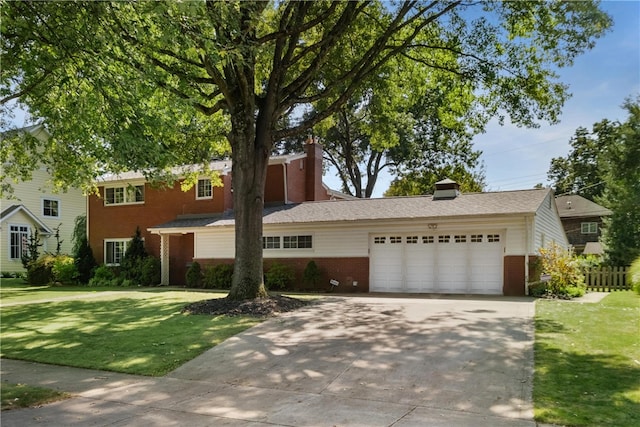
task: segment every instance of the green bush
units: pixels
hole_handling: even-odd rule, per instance
[[[44,255],[35,260],[29,261],[27,265],[27,282],[31,285],[46,285],[52,283],[54,279],[52,271],[55,257],[52,255]]]
[[[187,287],[194,288],[198,288],[202,286],[202,270],[200,264],[197,262],[193,262],[186,272],[186,283]]]
[[[77,280],[81,283],[85,284],[88,283],[92,276],[93,272],[97,267],[97,263],[94,258],[92,250],[85,237],[80,243],[79,241],[77,250],[74,254],[74,262],[77,272]]]
[[[92,287],[103,286],[108,286],[119,285],[119,281],[115,273],[113,268],[106,265],[101,265],[95,269],[93,276],[88,282],[88,286]]]
[[[277,289],[281,290],[284,289],[292,283],[295,279],[295,273],[292,267],[282,264],[276,262],[272,264],[272,265],[265,275],[266,281],[266,285],[268,289]]]
[[[202,284],[204,288],[211,289],[213,288],[218,289],[230,289],[232,285],[233,274],[234,266],[229,264],[220,264],[215,266],[208,266],[204,268],[203,275],[203,280]]]
[[[77,269],[74,263],[74,259],[72,257],[64,255],[58,255],[54,257],[52,266],[53,282],[59,282],[65,284],[70,284],[75,283],[78,275]]]
[[[629,270],[628,275],[628,279],[632,288],[636,294],[640,295],[640,257],[637,257],[632,263]]]
[[[160,284],[161,278],[161,263],[159,259],[153,256],[147,256],[147,257],[139,261],[140,275],[140,285],[145,286],[154,286]]]
[[[321,279],[321,271],[317,265],[314,260],[310,260],[307,264],[303,273],[303,282],[308,285],[310,285],[315,288]]]
[[[549,247],[539,249],[542,268],[543,273],[550,275],[550,280],[544,283],[545,291],[545,295],[551,297],[566,298],[570,298],[584,295],[586,288],[584,281],[584,277],[578,261],[572,257],[572,253],[560,247],[559,245],[552,243]]]
[[[141,232],[138,226],[134,235],[130,241],[128,242],[126,250],[120,264],[121,274],[124,279],[128,279],[139,284],[142,282],[142,268],[144,261],[148,256],[148,254],[144,246],[144,241],[141,236]]]

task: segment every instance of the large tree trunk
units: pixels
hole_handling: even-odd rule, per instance
[[[235,219],[235,262],[232,286],[227,298],[236,300],[266,297],[267,293],[263,281],[263,264],[262,249],[264,193],[269,156],[270,139],[268,133],[263,131],[256,131],[254,118],[250,116],[244,118],[243,123],[233,123],[232,140],[232,178]]]

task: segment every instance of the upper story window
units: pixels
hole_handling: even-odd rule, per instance
[[[60,218],[60,202],[56,199],[52,199],[46,198],[42,200],[42,214],[44,217],[55,218]]]
[[[124,204],[129,204],[144,203],[144,185],[129,185],[131,186],[111,187],[105,188],[105,205]]]
[[[30,231],[28,226],[24,225],[10,225],[9,230],[10,237],[9,242],[9,251],[10,259],[15,260],[20,260],[23,255],[27,255],[28,247],[28,239]]]
[[[196,192],[196,199],[211,199],[213,196],[213,192],[212,188],[211,179],[205,178],[198,180]]]
[[[598,223],[596,222],[585,222],[581,223],[581,233],[584,234],[597,234],[598,230]]]

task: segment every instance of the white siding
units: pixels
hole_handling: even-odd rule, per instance
[[[568,248],[569,244],[557,210],[557,207],[552,192],[549,192],[547,197],[538,209],[535,215],[534,232],[533,241],[535,246],[534,250],[537,254],[539,248],[547,246],[550,242],[554,242],[564,248]]]
[[[372,233],[403,233],[426,232],[437,234],[450,233],[456,231],[469,233],[480,230],[486,233],[493,232],[504,236],[504,255],[525,255],[525,216],[504,216],[491,218],[481,218],[473,220],[445,219],[433,222],[411,220],[399,222],[393,221],[306,225],[298,224],[289,226],[277,225],[264,225],[264,236],[313,235],[313,249],[268,249],[264,251],[264,258],[299,257],[369,257],[369,238]],[[196,231],[194,241],[195,258],[234,258],[234,232],[232,228],[212,227]]]
[[[65,193],[55,193],[50,184],[50,177],[45,169],[34,171],[31,181],[14,184],[14,199],[0,199],[0,209],[4,210],[12,205],[22,204],[35,216],[52,230],[60,225],[61,252],[69,254],[73,248],[72,235],[76,216],[86,214],[86,199],[79,189],[70,189]],[[8,257],[9,240],[9,223],[13,224],[17,220],[15,215],[2,222],[2,229],[0,235],[0,271],[24,271],[20,262],[10,261]],[[59,201],[59,217],[55,218],[45,217],[43,213],[43,202],[45,198]],[[57,243],[55,238],[52,234],[45,242],[45,246],[40,249],[44,251],[55,252]],[[29,220],[28,225],[33,226]]]

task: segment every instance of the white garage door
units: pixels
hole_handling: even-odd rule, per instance
[[[501,294],[503,285],[503,246],[501,233],[444,233],[440,234],[377,234],[370,237],[370,291],[375,292],[455,293]]]

